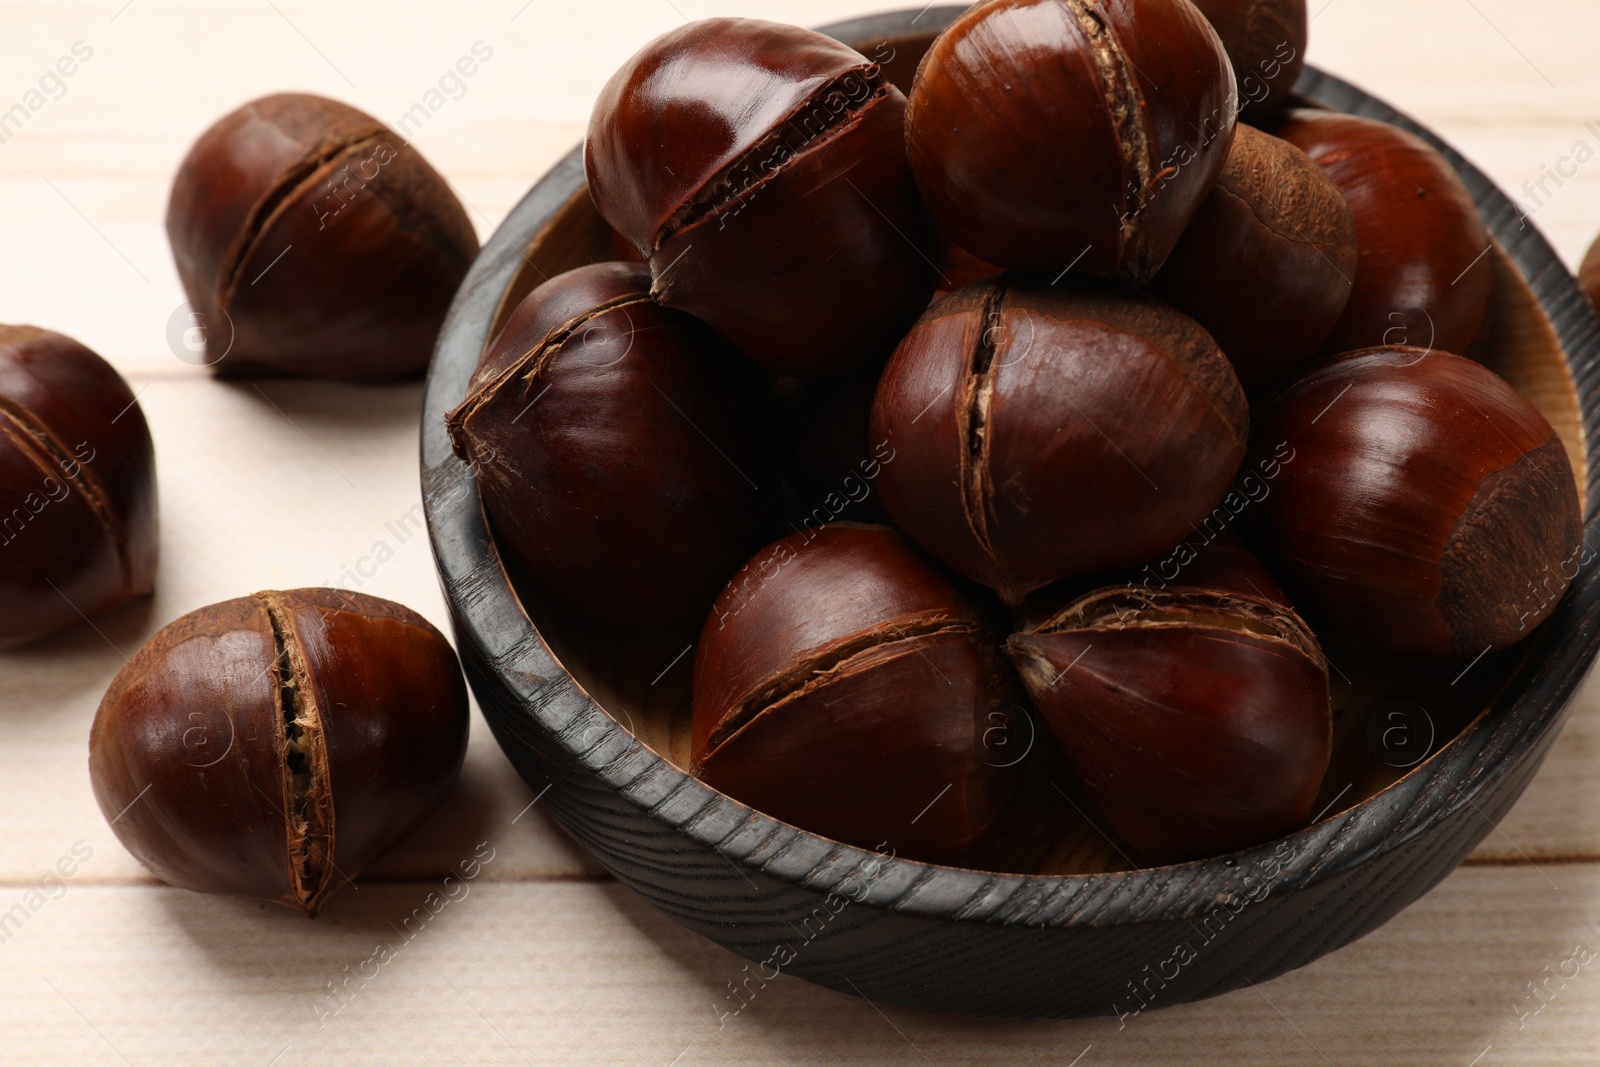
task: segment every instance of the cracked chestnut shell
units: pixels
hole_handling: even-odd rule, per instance
[[[971,285],[931,307],[898,348],[880,380],[871,421],[873,441],[887,441],[897,457],[879,475],[885,506],[898,525],[928,551],[963,574],[993,588],[1010,604],[1058,579],[1139,563],[1185,538],[1224,496],[1244,456],[1249,427],[1245,398],[1232,369],[1204,328],[1152,296],[1117,285],[1086,280],[1056,284],[1007,275]]]
[[[847,46],[810,30],[750,19],[711,19],[689,24],[657,38],[628,61],[604,87],[593,111],[585,147],[585,170],[591,196],[601,215],[650,260],[656,300],[698,316],[753,358],[782,373],[813,377],[842,374],[884,357],[927,302],[934,286],[938,240],[921,204],[903,152],[905,98],[876,64]]]
[[[1280,452],[1281,470],[1253,516],[1290,592],[1309,617],[1332,626],[1350,643],[1381,652],[1431,656],[1470,656],[1516,644],[1552,613],[1580,566],[1581,504],[1563,441],[1536,409],[1493,372],[1466,358],[1418,349],[1373,349],[1347,355],[1297,381],[1265,410],[1254,435],[1253,452]]]
[[[996,0],[973,6],[937,38],[917,69],[906,118],[908,155],[923,197],[941,230],[979,258],[1006,268],[1058,274],[1071,268],[1143,284],[1158,271],[1223,168],[1236,120],[1234,75],[1215,31],[1188,0]]]
[[[156,634],[116,676],[99,707],[90,734],[90,774],[98,804],[123,845],[157,877],[180,888],[269,900],[316,915],[328,898],[414,828],[434,809],[456,777],[464,758],[468,729],[467,693],[453,651],[441,634],[417,614],[399,604],[332,588],[264,592],[208,606],[181,617]]]
[[[775,405],[759,372],[702,322],[651,299],[649,270],[639,264],[605,263],[576,268],[539,286],[522,301],[475,371],[465,401],[446,417],[455,452],[472,466],[485,508],[497,526],[497,543],[547,590],[571,607],[598,621],[638,627],[697,622],[733,572],[770,534],[781,496]]]
[[[0,649],[25,644],[152,593],[158,553],[157,492],[153,446],[144,415],[128,385],[104,359],[68,336],[29,326],[0,326]]]
[[[1354,220],[1342,193],[1325,172],[1296,147],[1248,126],[1240,126],[1220,178],[1150,289],[1201,323],[1229,358],[1246,390],[1254,390],[1282,377],[1310,358],[1333,330],[1351,296],[1357,272],[1357,241]]]
[[[866,848],[894,847],[898,854],[945,862],[964,852],[991,824],[1015,782],[1015,773],[985,761],[984,732],[1009,722],[1019,688],[986,620],[901,534],[887,527],[840,522],[787,537],[760,552],[736,575],[716,603],[699,641],[694,678],[692,771],[699,779],[760,811],[810,831]]]
[[[365,382],[417,375],[425,370],[444,315],[479,246],[462,205],[443,179],[405,139],[374,118],[339,102],[307,94],[277,94],[249,103],[219,120],[191,147],[174,180],[166,217],[167,232],[187,298],[197,314],[225,313],[231,325],[207,321],[208,360],[218,377],[295,376]]]
[[[1350,206],[1356,227],[1358,258],[1352,295],[1324,348],[1330,354],[1381,345],[1422,347],[1447,352],[1466,352],[1483,328],[1494,286],[1491,241],[1468,190],[1447,159],[1416,135],[1380,121],[1344,114],[1298,108],[1268,126],[1267,131],[1301,149],[1330,175]]]
[[[1309,34],[1309,20],[1306,0],[1192,0],[1219,35],[1235,74],[1240,105],[1246,115],[1256,115],[1283,103],[1293,89],[1304,66]]]
[[[1281,598],[1259,562],[1241,552],[1212,559],[1209,573],[1185,575],[1183,585],[1110,585],[1074,600],[1009,640],[1007,648],[1035,705],[1113,828],[1145,858],[1159,864],[1216,855],[1263,842],[1293,830],[1309,813],[1331,757],[1332,725],[1326,661],[1311,630]]]

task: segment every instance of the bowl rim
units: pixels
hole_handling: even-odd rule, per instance
[[[600,780],[635,809],[699,847],[717,852],[748,873],[912,915],[1049,928],[1145,923],[1193,917],[1239,891],[1241,875],[1271,869],[1274,895],[1325,883],[1410,844],[1439,824],[1477,808],[1486,825],[1480,838],[1497,827],[1476,800],[1530,757],[1541,760],[1600,648],[1600,627],[1585,624],[1600,614],[1600,567],[1582,571],[1552,619],[1525,644],[1525,659],[1491,701],[1460,733],[1400,780],[1364,801],[1282,838],[1230,854],[1166,867],[1071,875],[998,873],[896,858],[877,864],[863,896],[858,872],[884,855],[824,838],[760,813],[702,783],[635,738],[563,668],[520,605],[488,534],[470,470],[451,450],[442,415],[461,401],[503,295],[527,257],[524,249],[534,233],[584,188],[581,143],[541,177],[489,238],[460,287],[441,332],[427,379],[421,434],[422,496],[434,554],[458,643],[471,646],[518,701],[528,722],[567,762]],[[1578,398],[1588,464],[1583,542],[1600,545],[1600,318],[1544,236],[1484,174],[1415,120],[1338,78],[1308,65],[1296,87],[1300,96],[1348,113],[1385,121],[1416,134],[1441,151],[1465,181],[1491,234],[1526,281],[1552,325]],[[965,6],[889,12],[825,25],[821,31],[858,47],[944,28]],[[1023,913],[1000,906],[1011,899],[1034,901]]]

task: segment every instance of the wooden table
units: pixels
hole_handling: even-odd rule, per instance
[[[183,299],[161,229],[170,176],[193,138],[223,111],[264,92],[293,88],[341,97],[392,123],[420,103],[427,113],[413,139],[462,195],[484,239],[527,186],[582,135],[592,98],[608,74],[643,41],[690,18],[733,13],[816,25],[871,9],[860,0],[426,0],[347,2],[1,2],[0,112],[21,100],[61,55],[91,53],[15,131],[0,130],[0,321],[34,323],[71,333],[112,360],[138,391],[159,451],[164,558],[155,600],[0,660],[0,914],[23,902],[27,921],[0,934],[0,1062],[8,1064],[404,1064],[1047,1063],[1051,1064],[1596,1064],[1600,1054],[1600,689],[1586,688],[1549,762],[1518,807],[1459,872],[1378,933],[1301,971],[1256,989],[1118,1022],[996,1022],[922,1016],[780,978],[720,1027],[714,1015],[744,962],[671,923],[607,876],[548,821],[477,720],[464,776],[441,812],[313,922],[274,907],[171,890],[152,879],[118,844],[92,800],[85,764],[87,728],[103,688],[128,655],[169,619],[207,603],[265,588],[338,583],[404,602],[447,626],[421,519],[415,455],[420,384],[375,389],[289,383],[223,385],[172,355],[167,321]],[[1600,225],[1600,7],[1591,0],[1318,0],[1311,59],[1430,123],[1520,199],[1571,263]],[[493,856],[467,894],[427,912],[446,872],[480,850]],[[493,52],[469,80],[446,76],[478,41]],[[64,856],[72,878],[46,877]]]

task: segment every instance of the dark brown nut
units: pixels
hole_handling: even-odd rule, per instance
[[[152,593],[158,553],[158,504],[153,446],[143,412],[125,381],[98,355],[67,336],[29,326],[0,326],[0,649],[27,643]]]
[[[1354,217],[1359,254],[1353,294],[1324,348],[1330,354],[1383,345],[1420,347],[1449,352],[1466,352],[1483,328],[1494,286],[1491,241],[1469,193],[1448,160],[1417,136],[1382,122],[1350,115],[1302,109],[1292,111],[1266,129],[1302,150],[1327,172],[1346,198]]]
[[[697,315],[748,355],[782,374],[835,376],[884,358],[927,302],[934,287],[937,239],[920,202],[903,149],[905,98],[872,61],[837,41],[806,29],[747,19],[714,19],[692,23],[657,38],[626,63],[603,88],[592,116],[584,152],[590,194],[603,217],[650,259],[658,302]]]
[[[997,591],[1009,604],[1058,579],[1142,562],[1183,539],[1222,499],[1241,463],[1248,434],[1248,412],[1236,375],[1200,325],[1149,295],[1108,283],[1035,281],[1008,275],[971,285],[930,308],[891,358],[874,399],[872,440],[889,442],[897,457],[879,475],[888,512],[913,539],[948,565]]]
[[[1204,325],[1233,365],[1247,392],[1284,377],[1312,356],[1333,330],[1352,294],[1358,259],[1355,223],[1343,195],[1326,173],[1294,146],[1246,125],[1237,130],[1226,168],[1204,204],[1150,289]]]
[[[1210,561],[1211,572],[1185,574],[1181,583],[1162,587],[1115,585],[1089,593],[1011,639],[1007,647],[1033,701],[1113,828],[1147,859],[1159,863],[1176,862],[1233,851],[1289,833],[1309,814],[1331,757],[1332,729],[1327,666],[1313,633],[1285,602],[1246,591],[1261,583],[1259,562],[1220,555]]]
[[[930,861],[948,861],[960,855],[991,825],[1018,776],[987,757],[985,732],[1008,727],[1020,691],[988,625],[942,574],[894,529],[842,521],[785,538],[762,551],[739,572],[719,598],[702,632],[695,665],[693,772],[708,784],[769,815],[847,843]]]
[[[463,403],[447,417],[456,453],[471,464],[502,550],[567,605],[598,621],[640,627],[699,621],[730,575],[769,535],[778,518],[780,483],[775,406],[758,371],[700,321],[651,300],[649,269],[637,264],[605,263],[570,270],[538,287],[523,300],[480,364]]]
[[[1254,516],[1291,595],[1313,621],[1335,628],[1345,641],[1380,652],[1432,656],[1472,656],[1518,643],[1553,612],[1581,565],[1581,515],[1575,478],[1563,442],[1537,410],[1494,373],[1477,363],[1447,353],[1385,348],[1353,353],[1313,371],[1276,399],[1262,415],[1252,448],[1263,453],[1285,442],[1293,451]]]
[[[996,0],[974,5],[937,38],[916,72],[906,119],[908,153],[918,186],[937,224],[951,239],[981,259],[1011,269],[1060,273],[1071,268],[1143,284],[1155,274],[1204,200],[1225,162],[1236,120],[1235,82],[1217,34],[1188,0]]]
[[[1219,34],[1235,73],[1241,106],[1247,115],[1256,115],[1283,104],[1292,91],[1304,66],[1309,34],[1309,21],[1306,0],[1193,0]]]
[[[479,247],[470,220],[446,182],[406,140],[377,120],[337,101],[304,94],[279,94],[253,101],[217,121],[191,148],[175,177],[167,212],[167,231],[185,293],[198,314],[227,316],[207,330],[208,360],[219,377],[294,376],[364,382],[418,375],[427,367],[444,314]]]
[[[90,736],[90,773],[98,804],[121,842],[157,877],[179,888],[264,899],[316,915],[329,897],[419,824],[437,805],[458,775],[469,731],[467,694],[454,653],[436,629],[401,604],[334,589],[298,589],[230,600],[184,615],[154,636],[115,677],[97,712]]]

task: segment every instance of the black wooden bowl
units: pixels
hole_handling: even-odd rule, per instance
[[[1338,749],[1316,820],[1288,838],[1222,858],[1151,870],[1134,870],[1048,755],[1044,737],[1029,760],[1036,770],[996,835],[959,869],[879,856],[784,825],[720,794],[687,775],[689,634],[627,639],[575,621],[552,608],[498,556],[464,464],[450,452],[442,415],[460,401],[478,357],[517,301],[544,277],[610,255],[610,233],[587,199],[579,149],[538,182],[489,241],[462,286],[442,332],[427,390],[422,430],[422,473],[428,521],[462,659],[484,714],[504,750],[555,819],[613,873],[675,919],[763,967],[880,1001],[940,1011],[1013,1016],[1071,1016],[1138,1011],[1210,996],[1295,969],[1375,929],[1448,875],[1509,809],[1541,764],[1599,644],[1600,573],[1585,568],[1556,617],[1521,647],[1480,661],[1384,668],[1335,651]],[[1565,437],[1588,502],[1600,425],[1600,322],[1548,244],[1483,175],[1406,117],[1339,80],[1308,69],[1298,89],[1311,103],[1390,121],[1432,140],[1460,170],[1498,244],[1493,324],[1477,355],[1531,398]],[[884,15],[829,27],[824,31],[878,58],[903,87],[933,36],[963,9],[952,7]],[[1408,768],[1391,767],[1376,756],[1393,750],[1432,755]],[[1415,731],[1370,747],[1371,727]],[[1597,544],[1593,509],[1586,510],[1588,543]]]

